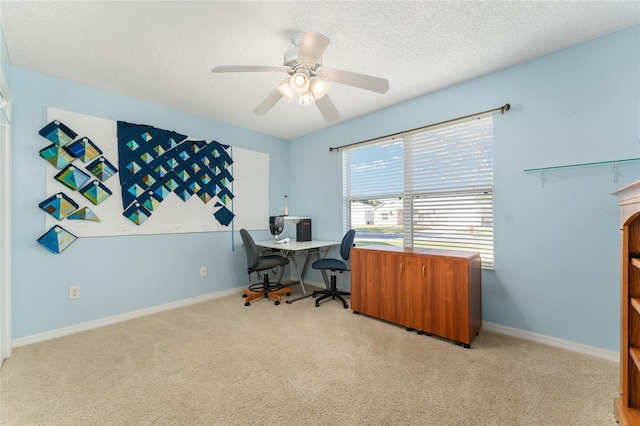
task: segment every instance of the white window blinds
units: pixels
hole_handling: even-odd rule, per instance
[[[356,229],[358,245],[376,244],[476,252],[480,252],[484,269],[493,269],[493,166],[492,115],[487,114],[434,127],[420,129],[391,138],[343,149],[343,173],[345,209],[345,227]]]

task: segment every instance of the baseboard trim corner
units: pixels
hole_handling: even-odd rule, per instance
[[[149,315],[190,305],[203,302],[241,292],[243,288],[234,288],[191,298],[181,300],[113,316],[45,332],[11,340],[14,348],[41,342],[64,336],[105,326]]]
[[[619,352],[615,351],[607,350],[574,342],[544,335],[505,326],[489,322],[483,321],[482,328],[485,330],[514,337],[568,350],[606,360],[620,363],[620,357]]]

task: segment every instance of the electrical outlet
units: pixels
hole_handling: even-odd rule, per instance
[[[206,277],[208,273],[207,271],[207,267],[205,266],[204,266],[200,268],[200,276],[202,277]]]
[[[79,286],[70,286],[68,290],[68,295],[69,299],[76,299],[80,297],[80,290]]]

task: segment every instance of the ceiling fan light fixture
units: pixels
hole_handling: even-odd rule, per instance
[[[328,89],[328,84],[322,80],[315,77],[310,83],[310,91],[316,101],[321,98],[327,93]]]
[[[294,93],[292,88],[290,84],[290,79],[285,79],[277,88],[281,95],[291,101],[293,98]]]
[[[305,73],[301,72],[296,72],[291,76],[290,81],[290,85],[293,91],[299,94],[303,94],[309,90],[310,83],[309,78]]]

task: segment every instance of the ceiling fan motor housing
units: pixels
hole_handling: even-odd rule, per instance
[[[311,64],[307,62],[303,61],[298,57],[299,51],[299,46],[294,47],[289,49],[285,52],[283,62],[284,66],[289,66],[294,69],[300,66],[306,67],[313,71],[318,66],[322,64],[321,58],[318,59],[317,63]]]

